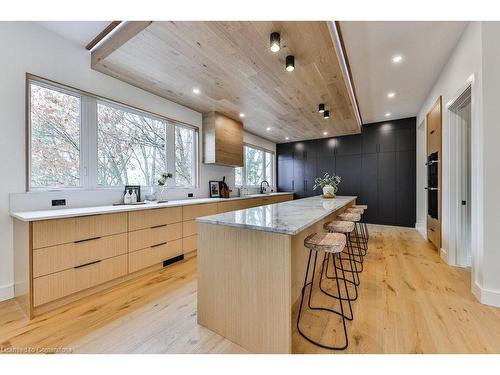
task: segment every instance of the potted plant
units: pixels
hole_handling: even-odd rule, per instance
[[[166,187],[165,185],[168,179],[173,177],[172,173],[168,172],[164,172],[161,176],[161,178],[157,181],[158,185],[160,188],[158,192],[159,197],[157,197],[159,202],[167,200],[166,199]]]
[[[338,187],[341,181],[341,177],[336,175],[331,176],[326,172],[323,177],[319,177],[315,179],[315,183],[312,190],[316,190],[318,188],[323,188],[323,198],[335,198]]]

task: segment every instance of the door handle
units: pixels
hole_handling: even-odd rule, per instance
[[[162,227],[166,227],[167,225],[168,224],[164,224],[160,225],[152,226],[151,229],[161,228]]]
[[[296,190],[294,188],[294,180],[292,180],[292,191]]]
[[[73,268],[76,269],[83,268],[84,267],[99,263],[101,262],[101,260],[97,260],[97,261],[90,262],[82,265],[76,266]]]
[[[164,242],[150,246],[152,248],[158,247],[163,245],[167,244],[167,242]]]
[[[95,240],[102,238],[99,236],[100,237],[96,237],[85,239],[74,241],[74,243],[79,243]]]

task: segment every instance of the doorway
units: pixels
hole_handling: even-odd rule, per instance
[[[457,138],[457,145],[456,149],[457,153],[457,196],[458,200],[457,205],[457,235],[456,242],[457,246],[456,261],[457,265],[464,267],[470,267],[472,258],[472,248],[471,244],[472,240],[471,229],[472,202],[471,195],[471,128],[471,88],[469,85],[465,90],[454,102],[449,108],[456,130]]]

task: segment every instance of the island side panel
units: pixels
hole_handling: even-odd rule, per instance
[[[253,353],[291,353],[292,346],[291,303],[291,236],[283,234],[245,229],[215,224],[198,223],[198,323],[236,343]]]

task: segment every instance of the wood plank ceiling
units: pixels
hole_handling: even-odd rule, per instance
[[[311,139],[329,136],[359,133],[360,129],[353,98],[348,89],[349,84],[330,29],[333,25],[327,21],[315,22],[177,22],[157,21],[150,23],[142,23],[143,27],[123,27],[108,41],[92,52],[92,67],[96,70],[203,113],[211,111],[218,111],[234,119],[243,121],[245,130],[275,142]],[[281,50],[277,53],[270,52],[269,37],[274,30],[281,34]],[[295,69],[292,73],[285,70],[285,57],[290,54],[295,56]],[[325,103],[331,114],[328,120],[318,113],[318,103]],[[199,96],[192,92],[195,87],[201,89]],[[245,113],[245,118],[240,120],[239,113]]]

